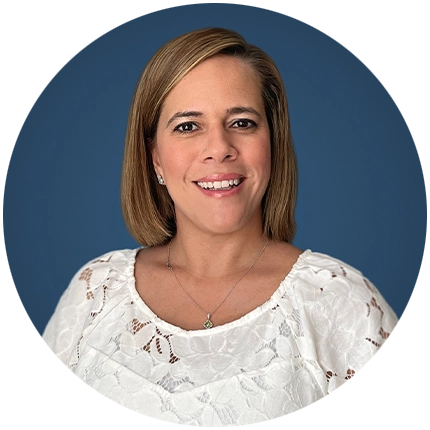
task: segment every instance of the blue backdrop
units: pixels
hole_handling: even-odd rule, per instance
[[[420,268],[426,233],[426,202],[424,180],[417,152],[406,124],[392,99],[378,80],[356,57],[328,36],[301,22],[281,14],[252,7],[227,4],[199,4],[173,8],[143,16],[113,30],[86,47],[55,76],[40,96],[25,121],[11,159],[4,195],[4,235],[10,267],[21,300],[38,331],[42,332],[60,297],[73,275],[84,263],[110,250],[138,246],[125,229],[121,216],[119,190],[123,148],[128,111],[135,85],[143,67],[159,46],[176,36],[193,29],[210,26],[226,27],[240,32],[249,42],[257,45],[273,57],[283,76],[288,93],[292,128],[299,165],[299,196],[296,214],[298,229],[294,245],[329,254],[356,267],[374,282],[398,315],[402,314],[412,292]]]

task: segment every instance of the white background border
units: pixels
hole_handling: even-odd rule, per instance
[[[167,8],[167,0],[129,0],[125,1],[93,0],[56,1],[22,0],[4,0],[0,2],[2,57],[0,92],[1,121],[0,126],[0,167],[7,168],[8,136],[15,136],[16,120],[24,120],[24,104],[31,103],[32,89],[40,87],[40,80],[48,78],[48,72],[56,71],[56,64],[64,63],[64,56],[72,54],[72,49],[80,47],[80,41],[88,39],[88,32],[104,31],[104,24],[118,24],[121,16],[131,16],[136,14],[136,8],[153,7]],[[7,265],[0,265],[0,338],[2,342],[0,367],[2,371],[2,393],[3,401],[0,407],[0,424],[24,423],[51,423],[58,422],[80,424],[96,423],[101,424],[130,424],[142,422],[142,417],[120,417],[118,409],[105,408],[102,401],[96,399],[94,393],[81,393],[79,385],[71,383],[71,378],[64,375],[64,370],[56,368],[56,362],[47,359],[47,353],[40,353],[40,338],[32,336],[31,329],[24,329],[24,315],[15,311],[15,297],[9,297],[7,290]],[[287,6],[304,8],[311,7],[356,7],[423,8],[425,3],[413,1],[352,1],[348,2],[330,1],[289,1]],[[284,7],[285,0],[265,0],[265,7]],[[430,257],[427,261],[427,280],[430,281]],[[430,162],[427,158],[427,174],[430,175]],[[427,50],[430,39],[427,34]]]

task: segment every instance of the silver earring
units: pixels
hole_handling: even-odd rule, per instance
[[[164,180],[162,176],[161,175],[157,175],[157,178],[158,182],[160,185],[164,185]]]

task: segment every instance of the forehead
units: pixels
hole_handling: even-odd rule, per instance
[[[244,60],[229,56],[219,55],[205,60],[190,71],[180,80],[167,96],[162,111],[174,109],[200,109],[212,107],[220,107],[224,105],[227,109],[237,105],[250,105],[261,110],[263,104],[261,83],[257,74],[251,65]]]

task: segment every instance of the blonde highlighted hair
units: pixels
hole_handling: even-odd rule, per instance
[[[220,28],[207,28],[186,33],[172,40],[160,48],[148,62],[137,83],[130,108],[127,128],[121,186],[121,201],[124,220],[129,231],[138,243],[148,246],[163,244],[176,234],[174,205],[165,187],[158,184],[152,161],[151,152],[163,103],[171,90],[189,71],[206,59],[215,55],[226,55],[233,56],[246,62],[257,72],[262,86],[262,95],[271,135],[271,175],[267,189],[262,201],[263,227],[264,232],[269,238],[282,241],[291,242],[295,234],[296,226],[294,215],[297,190],[297,166],[292,139],[285,88],[280,74],[273,60],[258,47],[248,44],[242,36],[233,31]]]

